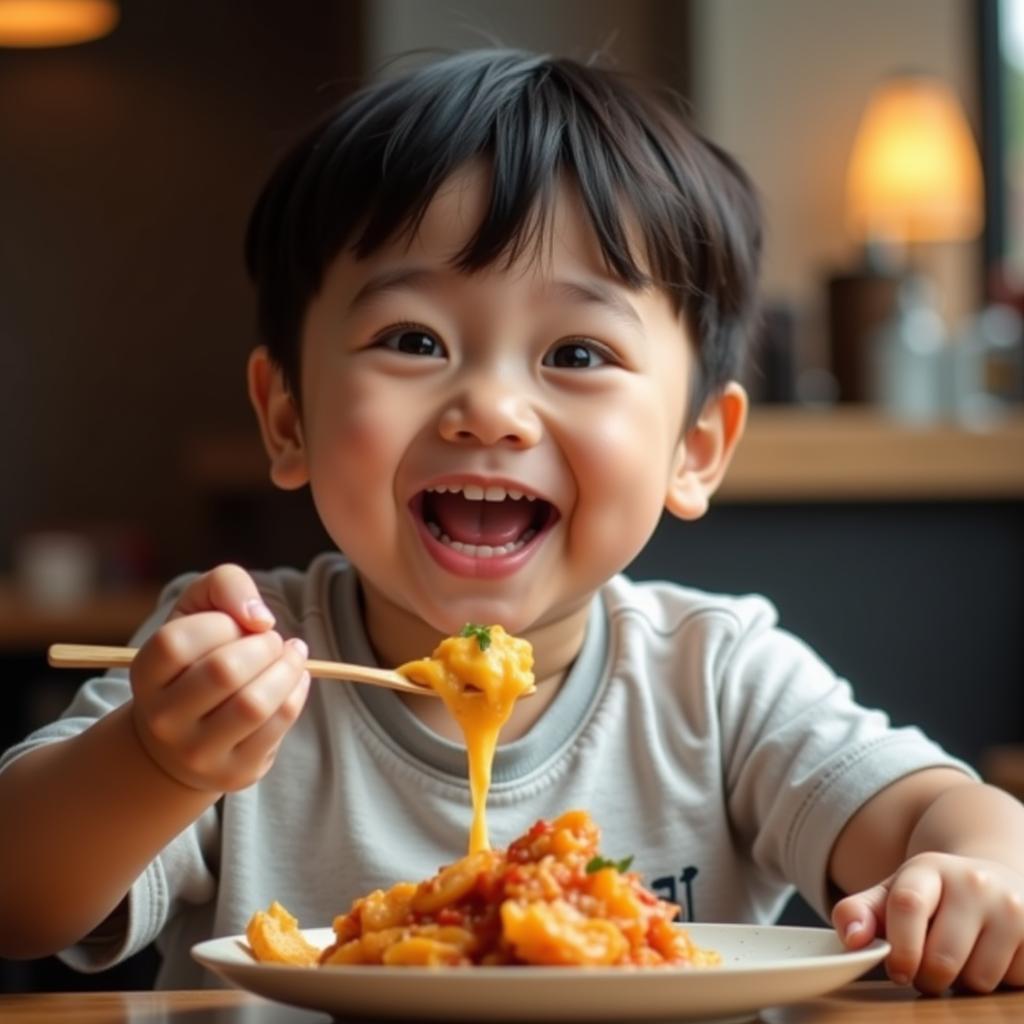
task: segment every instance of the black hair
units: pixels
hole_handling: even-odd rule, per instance
[[[576,185],[608,268],[629,287],[663,287],[695,337],[699,369],[688,418],[691,423],[709,396],[739,374],[756,313],[761,236],[760,207],[748,177],[730,156],[689,127],[682,102],[674,93],[635,81],[616,71],[519,51],[493,49],[462,53],[366,87],[350,96],[287,154],[265,186],[252,213],[246,239],[247,269],[257,288],[260,331],[289,388],[298,396],[302,326],[308,305],[317,294],[328,266],[344,248],[363,259],[394,239],[415,232],[439,186],[474,157],[486,159],[492,172],[489,209],[453,264],[467,273],[516,256],[540,239],[558,180],[567,173]],[[629,225],[638,227],[644,252],[631,251]]]

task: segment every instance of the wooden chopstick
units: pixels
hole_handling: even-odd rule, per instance
[[[395,671],[347,663],[310,659],[305,664],[312,677],[365,683],[404,692],[427,696],[438,697],[438,693],[429,687],[416,683]],[[137,653],[137,648],[59,643],[48,647],[48,663],[54,668],[77,668],[91,669],[128,667]]]

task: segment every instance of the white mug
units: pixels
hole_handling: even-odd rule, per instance
[[[70,531],[40,531],[24,535],[16,544],[14,555],[15,571],[21,589],[34,604],[47,607],[65,607],[79,603],[93,591],[97,579],[98,557],[94,544],[86,537]]]

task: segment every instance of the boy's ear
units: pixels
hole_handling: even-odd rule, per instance
[[[676,450],[666,501],[667,510],[682,520],[697,520],[707,511],[710,498],[723,478],[745,425],[748,403],[746,392],[738,382],[730,382],[722,391],[708,400],[695,424],[686,431]]]
[[[270,460],[270,478],[276,486],[288,490],[300,488],[309,481],[301,421],[294,397],[285,384],[281,370],[271,359],[265,346],[259,346],[251,353],[248,363],[248,384],[249,396],[257,416],[264,445]]]

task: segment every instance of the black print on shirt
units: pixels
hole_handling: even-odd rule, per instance
[[[693,865],[685,866],[678,878],[671,875],[662,876],[652,881],[651,888],[659,892],[665,899],[680,906],[680,910],[677,914],[675,919],[693,923],[696,919],[692,883],[698,872],[698,868]],[[684,895],[680,900],[676,881],[683,882]]]

